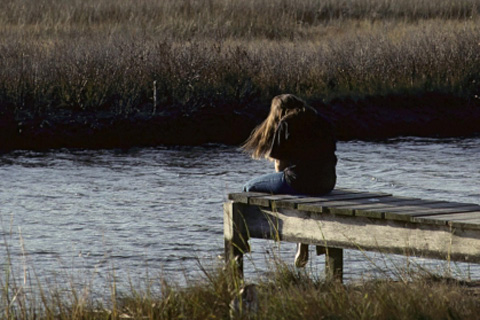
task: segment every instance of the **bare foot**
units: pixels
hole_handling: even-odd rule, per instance
[[[309,256],[308,248],[308,244],[297,243],[297,251],[296,253],[294,262],[296,267],[299,268],[303,268],[307,264]]]

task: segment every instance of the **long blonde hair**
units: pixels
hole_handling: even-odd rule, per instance
[[[316,113],[314,109],[307,105],[305,101],[292,94],[284,94],[273,97],[270,110],[268,117],[259,125],[253,130],[250,136],[241,147],[247,152],[251,153],[253,158],[258,159],[263,157],[268,158],[275,131],[279,123],[284,117],[307,110]]]

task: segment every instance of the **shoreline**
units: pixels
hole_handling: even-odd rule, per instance
[[[22,116],[4,113],[0,115],[0,128],[3,133],[0,139],[0,151],[5,152],[22,149],[29,150],[41,150],[67,148],[98,149],[141,147],[149,147],[161,145],[178,145],[191,146],[212,143],[239,145],[248,137],[252,129],[265,118],[269,110],[269,102],[264,103],[255,101],[246,104],[210,103],[193,108],[178,106],[157,107],[154,114],[151,105],[146,104],[129,115],[119,115],[104,111],[94,112],[66,110],[34,117],[27,114]],[[400,95],[372,96],[356,100],[348,98],[333,100],[327,103],[320,101],[306,101],[331,120],[336,129],[336,133],[338,141],[359,140],[381,140],[402,136],[435,137],[441,138],[474,136],[480,133],[480,99],[474,99],[469,101],[450,95],[434,93],[414,95]]]

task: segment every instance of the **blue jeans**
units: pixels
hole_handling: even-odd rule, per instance
[[[276,172],[274,173],[266,174],[253,179],[249,181],[244,185],[243,190],[245,192],[265,192],[275,194],[298,194],[287,182],[284,175],[284,172]]]

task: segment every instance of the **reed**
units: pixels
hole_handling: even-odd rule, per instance
[[[199,261],[196,270],[189,269],[182,282],[178,282],[178,275],[165,274],[153,275],[147,270],[147,279],[143,283],[117,277],[114,267],[100,275],[96,273],[83,275],[59,271],[55,278],[38,275],[20,231],[19,237],[11,228],[3,229],[2,258],[2,272],[0,276],[0,319],[70,319],[265,319],[476,319],[480,310],[478,298],[480,287],[478,282],[470,280],[470,275],[456,274],[456,279],[452,278],[451,262],[434,270],[426,268],[411,258],[404,264],[397,263],[389,270],[384,269],[382,276],[367,275],[345,283],[326,281],[314,265],[310,265],[303,269],[297,269],[281,260],[276,246],[272,247],[265,259],[267,270],[254,268],[245,281],[237,278],[235,264],[225,264],[214,258],[207,263]],[[249,308],[245,297],[240,293],[246,286],[253,290],[255,307]],[[387,264],[379,266],[367,259],[365,263],[371,263],[371,269],[386,268]],[[241,301],[242,308],[234,309],[235,301]],[[106,288],[93,287],[100,282]],[[16,241],[20,241],[19,248],[12,246]],[[101,282],[95,281],[95,276],[103,278]],[[58,261],[60,270],[62,262]],[[385,262],[390,261],[387,256]]]
[[[330,100],[336,98],[352,97],[358,99],[372,95],[400,94],[405,96],[434,91],[475,102],[480,94],[480,59],[479,0],[438,1],[390,0],[350,0],[346,1],[286,0],[192,0],[176,1],[76,0],[10,1],[2,0],[0,17],[0,113],[3,120],[20,122],[26,118],[54,116],[68,118],[76,111],[96,111],[96,117],[130,117],[133,113],[160,114],[167,112],[190,112],[206,106],[239,105],[266,103],[277,93],[293,92],[308,100]]]
[[[15,26],[28,27],[34,30],[50,30],[54,32],[64,32],[95,28],[130,30],[144,30],[148,33],[155,34],[166,32],[171,33],[178,37],[189,38],[201,35],[210,38],[213,34],[225,37],[268,37],[278,39],[300,34],[310,26],[321,25],[354,19],[359,20],[371,20],[416,21],[428,19],[453,19],[466,20],[479,18],[479,0],[438,0],[434,2],[423,0],[418,1],[412,0],[346,0],[342,1],[328,0],[301,0],[297,1],[285,0],[248,0],[244,1],[226,0],[167,0],[159,2],[152,0],[131,1],[123,0],[82,1],[78,0],[59,1],[55,0],[44,0],[38,3],[21,0],[8,1],[3,0],[0,21],[4,26]]]
[[[71,282],[70,287],[65,287],[64,282],[44,284],[37,279],[24,278],[30,290],[26,290],[25,283],[16,282],[13,272],[15,268],[10,262],[4,265],[4,272],[0,281],[0,316],[5,319],[214,319],[297,319],[301,318],[324,319],[476,319],[480,308],[478,300],[479,289],[475,283],[454,280],[428,272],[409,270],[409,278],[381,278],[355,281],[344,284],[326,281],[305,271],[300,271],[277,261],[272,266],[271,272],[252,279],[249,285],[255,292],[256,307],[249,310],[246,301],[242,301],[244,308],[234,311],[232,301],[241,296],[242,282],[235,283],[230,269],[220,266],[199,267],[201,272],[195,278],[187,277],[183,286],[163,276],[149,280],[147,284],[131,283],[129,289],[121,292],[117,290],[114,275],[110,276],[110,296],[99,298],[92,293],[95,289],[88,286],[80,289]]]

